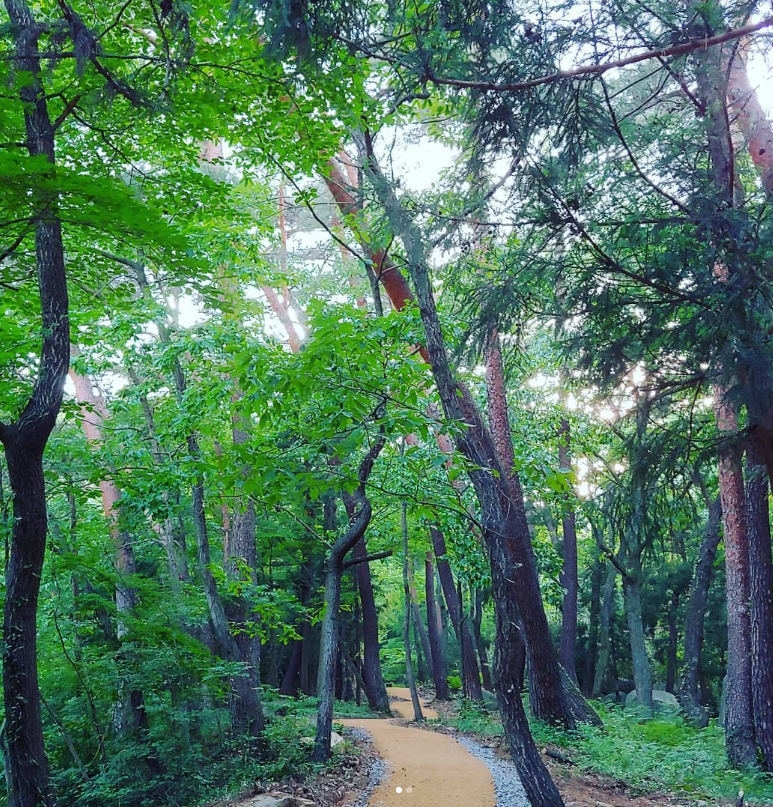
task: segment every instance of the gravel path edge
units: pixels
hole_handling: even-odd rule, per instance
[[[514,764],[510,761],[497,757],[493,750],[465,737],[457,737],[457,742],[488,767],[492,775],[496,796],[496,807],[530,807],[530,803],[527,798],[521,781]]]

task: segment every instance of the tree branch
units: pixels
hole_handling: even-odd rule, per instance
[[[773,17],[768,17],[758,22],[737,28],[709,37],[694,39],[667,47],[648,50],[635,55],[607,62],[583,65],[567,70],[562,70],[526,81],[510,83],[498,83],[474,81],[440,77],[428,71],[424,78],[434,84],[455,87],[461,89],[473,89],[497,92],[521,91],[567,79],[601,75],[610,70],[627,66],[649,60],[684,55],[700,49],[705,49],[747,36],[773,26]]]
[[[362,557],[353,557],[345,562],[342,567],[345,570],[361,563],[373,561],[393,556],[393,550],[385,550]]]

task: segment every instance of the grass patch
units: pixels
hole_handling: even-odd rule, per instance
[[[603,730],[585,725],[575,732],[562,731],[536,721],[531,723],[536,742],[541,746],[550,743],[566,748],[581,769],[598,773],[618,779],[641,791],[665,790],[699,799],[734,799],[741,788],[745,791],[747,804],[773,805],[773,775],[750,771],[740,771],[730,768],[725,757],[723,730],[714,721],[705,729],[699,730],[689,726],[678,714],[645,720],[621,708],[594,703],[604,723]],[[485,735],[495,735],[503,733],[499,716],[468,704],[450,722],[462,731]]]

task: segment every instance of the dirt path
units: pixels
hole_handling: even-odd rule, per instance
[[[388,774],[372,795],[369,802],[370,807],[495,807],[495,794],[491,775],[485,764],[470,754],[450,736],[401,725],[394,720],[372,719],[350,719],[339,721],[346,725],[363,729],[372,735],[375,747],[387,765]],[[413,718],[409,690],[389,689],[390,696],[400,698],[407,694],[408,702],[397,701],[392,703],[394,711]],[[427,709],[424,716],[434,711]]]
[[[414,720],[414,713],[409,688],[389,687],[387,691],[390,697],[392,712],[405,719]],[[422,701],[422,712],[425,719],[433,720],[438,718],[438,714],[436,710],[428,706]]]

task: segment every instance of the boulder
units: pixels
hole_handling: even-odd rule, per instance
[[[335,748],[335,747],[344,742],[344,738],[338,733],[332,730],[331,735],[331,749]],[[315,741],[315,737],[300,737],[300,742],[307,745],[313,745]]]
[[[680,707],[676,698],[673,694],[661,689],[653,689],[653,698],[655,709],[670,709],[678,711]],[[625,702],[626,707],[633,707],[637,705],[636,696],[636,690],[632,690],[626,697]]]

